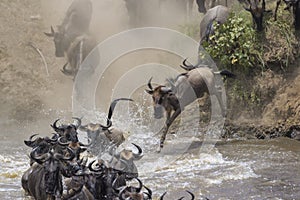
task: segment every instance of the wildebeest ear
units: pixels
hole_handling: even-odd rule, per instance
[[[151,90],[145,89],[146,92],[151,95],[153,94],[153,91]]]

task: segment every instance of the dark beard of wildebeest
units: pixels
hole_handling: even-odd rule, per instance
[[[243,6],[245,10],[251,13],[253,24],[257,32],[261,32],[264,30],[263,21],[264,13],[268,13],[272,11],[268,10],[266,10],[266,5],[265,0],[239,0],[239,1]],[[261,2],[261,6],[259,5]]]
[[[159,131],[162,133],[160,141],[160,145],[157,151],[160,152],[161,148],[163,148],[164,142],[169,128],[173,122],[183,110],[184,108],[195,100],[204,96],[205,93],[209,93],[216,96],[222,111],[222,115],[225,116],[225,109],[221,95],[221,92],[216,89],[215,80],[215,75],[218,74],[229,77],[235,77],[235,75],[228,71],[224,70],[217,72],[213,72],[211,68],[204,66],[196,65],[198,66],[188,65],[186,63],[186,58],[181,66],[181,67],[185,69],[187,72],[178,75],[174,82],[171,88],[161,85],[153,88],[151,82],[152,77],[148,82],[149,91],[147,88],[146,92],[152,96],[154,109],[154,117],[158,119],[163,117],[163,109],[166,113],[166,121],[164,127]]]
[[[37,154],[37,148],[35,148],[30,154],[31,159],[35,160],[35,163],[23,174],[22,179],[22,186],[25,191],[31,196],[32,196],[36,199],[60,199],[62,195],[63,190],[62,179],[62,174],[64,170],[64,166],[63,162],[67,162],[73,159],[75,155],[73,151],[69,148],[67,148],[68,156],[64,155],[66,152],[63,154],[54,153],[51,151],[47,153],[43,154]]]
[[[113,100],[110,105],[108,114],[107,119],[107,124],[106,126],[99,124],[90,123],[79,127],[79,130],[86,132],[88,136],[91,140],[91,145],[89,149],[92,154],[97,155],[104,152],[110,145],[114,145],[118,146],[125,141],[124,134],[124,132],[120,130],[113,128],[111,128],[112,125],[111,120],[114,110],[116,106],[119,101],[133,101],[132,99],[124,98],[120,98]]]
[[[284,0],[286,6],[285,10],[290,10],[291,7],[292,9],[292,10],[294,18],[294,24],[295,30],[300,30],[300,5],[299,0]],[[277,18],[277,13],[280,3],[281,5],[282,0],[277,0],[277,2],[274,14],[274,19],[276,22]]]

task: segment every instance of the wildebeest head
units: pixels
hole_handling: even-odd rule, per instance
[[[64,57],[64,54],[67,50],[70,45],[71,41],[70,40],[67,36],[62,28],[58,27],[58,31],[56,33],[51,25],[51,32],[49,33],[45,33],[45,35],[49,37],[53,37],[54,42],[55,46],[55,56],[58,57]]]
[[[75,155],[73,151],[69,148],[67,148],[68,154],[67,156],[62,154],[54,153],[51,151],[47,153],[41,155],[37,153],[37,148],[35,148],[30,154],[31,159],[32,159],[43,166],[44,172],[44,180],[46,193],[52,195],[56,195],[59,190],[59,193],[63,192],[62,191],[61,175],[61,171],[63,168],[61,161],[68,161],[73,159]]]
[[[73,142],[78,142],[78,139],[77,134],[78,136],[77,130],[81,125],[81,119],[79,118],[72,118],[76,120],[76,123],[72,124],[66,125],[57,126],[57,122],[60,120],[58,118],[51,126],[59,135],[64,137],[65,139],[65,140]]]
[[[153,88],[151,82],[152,78],[150,78],[150,80],[148,82],[149,91],[148,89],[144,90],[149,94],[152,95],[153,104],[154,108],[154,117],[157,119],[159,119],[163,117],[163,113],[164,109],[169,109],[167,104],[166,103],[166,98],[172,91],[171,89],[167,87],[162,85],[158,86],[155,88]]]

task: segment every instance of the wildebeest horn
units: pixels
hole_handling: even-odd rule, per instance
[[[76,128],[77,129],[81,126],[82,120],[82,118],[73,117],[72,119],[74,119],[78,122],[74,124],[73,124]]]
[[[124,199],[123,195],[129,188],[130,187],[126,186],[119,192],[119,199],[121,200],[125,200],[128,198]]]
[[[67,146],[72,142],[70,141],[64,142],[61,140],[65,137],[61,136],[63,137],[59,137],[58,140],[58,144],[62,146]]]
[[[97,160],[93,160],[88,166],[89,170],[93,172],[101,172],[104,170],[101,168],[102,167],[98,165],[100,164],[96,164],[97,168],[93,168],[92,166],[96,161]]]
[[[189,65],[186,63],[187,59],[188,58],[184,59],[183,64],[182,62],[182,66],[181,64],[180,67],[188,71],[189,71],[196,68],[195,66],[191,65]]]
[[[74,159],[75,155],[74,149],[73,151],[72,149],[68,147],[67,150],[69,154],[68,156],[65,156],[61,154],[57,153],[54,154],[54,158],[61,160],[69,160],[69,161]]]
[[[108,130],[112,125],[112,121],[111,120],[107,118],[107,126],[105,126],[101,124],[100,123],[100,127],[103,129],[101,130]]]
[[[110,105],[107,122],[107,126],[109,125],[109,121],[110,121],[113,114],[113,112],[117,103],[119,103],[117,102],[122,100],[129,101],[133,101],[132,99],[126,98],[120,98],[113,100]]]
[[[147,84],[150,90],[153,91],[153,88],[151,82],[153,77],[151,77],[148,82],[148,84]]]
[[[191,196],[192,197],[191,200],[194,200],[195,198],[194,194],[188,190],[185,191],[188,192]]]
[[[34,134],[30,136],[29,140],[24,140],[24,142],[27,146],[32,147],[32,143],[33,145],[34,143],[37,139],[36,138],[33,142],[32,140],[34,137],[38,135],[39,134]]]
[[[54,131],[58,132],[63,131],[63,129],[58,127],[57,126],[57,122],[61,119],[59,119],[55,120],[55,122],[51,125],[50,125],[54,130]]]
[[[145,194],[146,196],[147,194],[148,199],[152,199],[152,190],[147,187],[144,185],[144,188],[148,191],[143,193]]]
[[[46,161],[51,157],[51,154],[50,153],[46,153],[41,155],[35,155],[37,154],[36,151],[37,151],[39,147],[35,147],[37,148],[34,148],[32,152],[30,153],[30,157],[35,161],[40,164],[41,164]]]
[[[138,178],[134,178],[138,181],[139,185],[136,189],[135,187],[137,193],[140,193],[143,186],[143,185],[140,179]]]
[[[48,33],[44,32],[45,35],[49,37],[54,37],[55,32],[52,26],[51,27],[51,33]]]
[[[62,73],[68,76],[73,76],[74,74],[75,73],[71,70],[68,70],[66,67],[68,66],[68,62],[66,63],[65,63],[62,70],[61,71]]]
[[[143,152],[140,146],[139,146],[134,143],[131,144],[133,145],[138,149],[138,153],[133,153],[133,158],[136,160],[138,160],[142,158],[143,156]]]
[[[165,195],[166,195],[167,192],[164,192],[160,198],[159,199],[159,200],[163,200]]]

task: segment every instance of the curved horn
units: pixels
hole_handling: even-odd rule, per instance
[[[131,144],[133,145],[138,149],[138,153],[133,153],[133,158],[136,160],[138,160],[142,158],[143,157],[143,153],[142,148],[134,143]]]
[[[144,188],[148,191],[143,193],[146,195],[147,195],[148,199],[152,199],[152,190],[144,185]]]
[[[37,148],[34,148],[32,152],[30,153],[30,157],[35,161],[40,164],[41,164],[49,159],[50,159],[51,155],[50,153],[46,153],[41,155],[37,155],[36,151],[37,151],[39,147],[35,147]]]
[[[108,130],[112,125],[112,121],[109,119],[107,119],[107,126],[105,126],[100,124],[100,126],[102,129],[103,130]]]
[[[134,178],[138,181],[139,185],[136,189],[135,187],[137,193],[140,193],[143,186],[143,185],[140,179],[138,178]]]
[[[58,132],[63,131],[63,129],[59,127],[57,127],[57,122],[61,119],[59,119],[55,120],[55,122],[51,125],[50,125],[54,130],[54,131]]]
[[[153,91],[153,88],[151,82],[153,77],[151,77],[148,82],[148,84],[147,84],[150,90]]]
[[[189,65],[186,63],[187,59],[188,58],[184,59],[183,64],[182,62],[182,66],[181,64],[180,67],[188,71],[189,71],[196,68],[195,66],[191,65]]]
[[[159,198],[159,200],[163,200],[165,195],[166,195],[167,192],[162,193],[164,194]]]
[[[108,114],[107,121],[107,126],[109,125],[109,121],[110,121],[113,114],[113,112],[117,103],[122,100],[127,101],[133,101],[132,99],[126,98],[119,98],[117,99],[116,99],[111,102]]]
[[[76,128],[77,129],[81,126],[82,120],[82,118],[73,117],[72,119],[74,119],[78,122],[74,124],[73,124]]]
[[[123,194],[125,194],[126,190],[130,189],[128,188],[130,187],[126,186],[119,192],[119,199],[121,200],[125,200],[128,198],[124,199]]]
[[[37,139],[37,137],[33,142],[32,140],[34,137],[38,135],[39,134],[34,134],[30,136],[29,140],[24,140],[24,142],[27,146],[32,147],[34,146],[32,146],[33,144]]]
[[[73,76],[74,74],[75,73],[71,70],[68,70],[66,67],[68,66],[68,62],[66,62],[65,65],[64,65],[62,70],[61,71],[62,73],[68,76]]]
[[[58,140],[58,144],[62,146],[67,146],[72,142],[70,141],[64,142],[61,140],[65,137],[59,137]]]
[[[49,37],[54,37],[55,32],[54,31],[53,27],[51,25],[51,33],[48,33],[44,32],[45,35]]]
[[[188,190],[185,191],[190,194],[192,198],[190,199],[193,200],[195,199],[195,195],[191,192]]]
[[[97,164],[98,165],[97,168],[93,168],[92,166],[96,161],[97,160],[93,160],[88,166],[89,170],[93,172],[101,172],[104,170]]]

